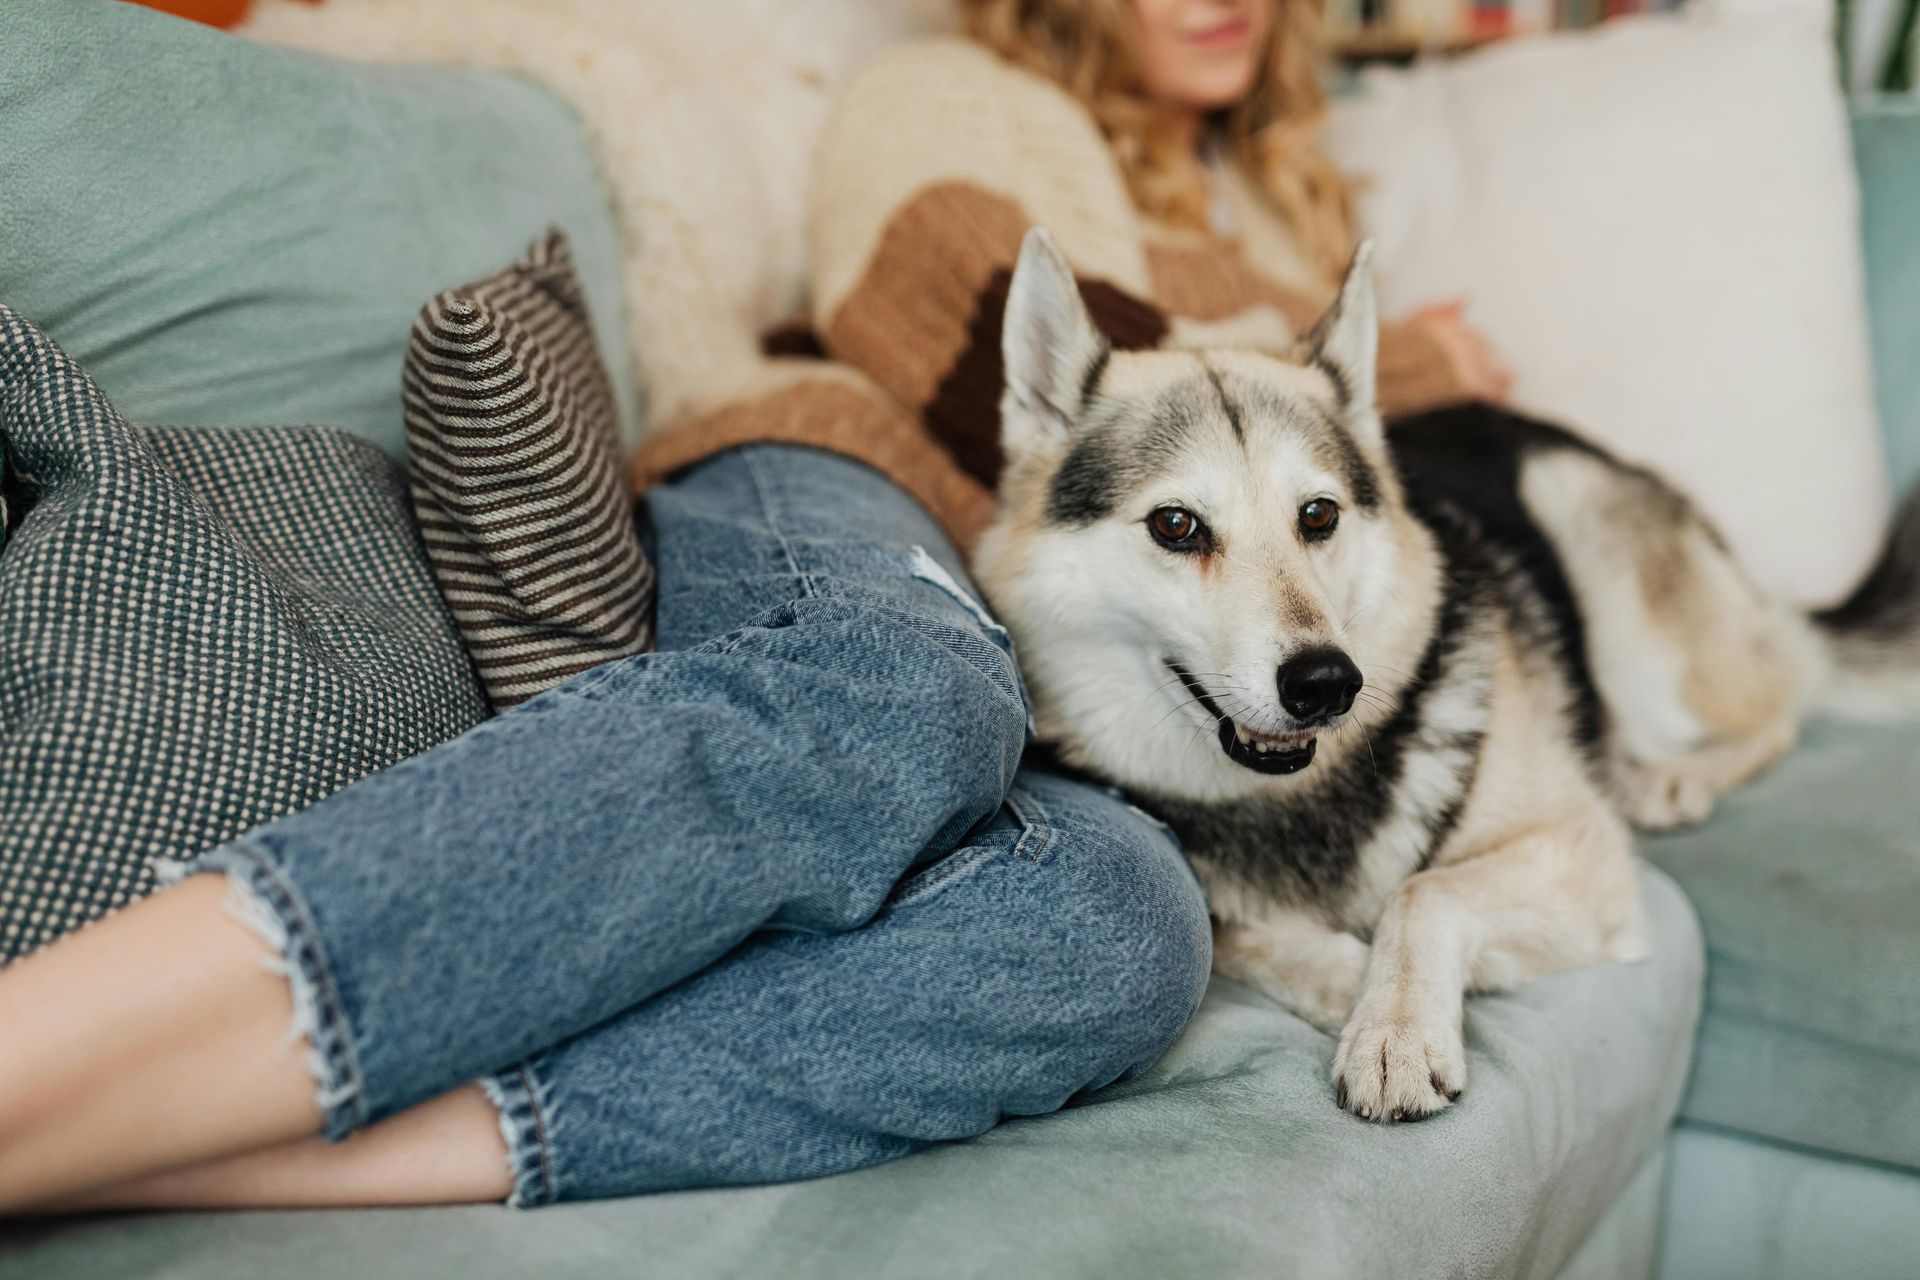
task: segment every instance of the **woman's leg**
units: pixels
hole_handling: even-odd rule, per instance
[[[155,1058],[154,1071],[106,1080],[76,1108],[55,1112],[17,1079],[49,1080],[106,1015],[82,1014],[71,1037],[38,1035],[63,1005],[96,1006],[121,971],[168,969],[180,938],[225,927],[207,894],[164,893],[143,909],[148,943],[131,938],[128,912],[34,956],[39,979],[0,974],[0,1004],[15,1016],[0,1073],[0,1205],[43,1198],[316,1129],[337,1138],[573,1035],[696,973],[758,931],[829,934],[864,924],[913,865],[950,847],[1001,804],[1024,742],[1025,709],[1008,643],[966,591],[938,530],[905,495],[866,467],[811,450],[755,446],[708,461],[651,499],[662,585],[659,652],[610,664],[294,816],[259,829],[201,862],[243,886],[248,917],[282,954],[319,1091],[293,1101],[282,1017],[257,1000],[231,1004],[231,987],[258,966],[237,947],[210,971],[189,973],[173,1004],[189,1037],[159,1027],[117,1043],[119,1053]],[[161,1112],[179,1115],[180,1137],[104,1147],[87,1141]],[[221,1093],[226,1082],[260,1077],[276,1102],[233,1119]],[[196,1078],[204,1042],[233,1045],[221,1071]],[[21,1153],[72,1151],[59,1171]]]
[[[507,1108],[518,1204],[818,1176],[876,1163],[938,1141],[974,1136],[1006,1116],[1038,1114],[1152,1063],[1177,1035],[1204,992],[1210,930],[1199,890],[1166,832],[1100,789],[1026,770],[1001,810],[946,856],[921,867],[864,928],[836,935],[764,934],[691,980],[486,1082]],[[469,1175],[479,1167],[504,1184],[497,1111],[469,1089],[380,1124],[340,1145],[311,1141],[108,1189],[69,1208],[383,1203],[477,1197]],[[449,1157],[490,1138],[463,1166]]]
[[[764,934],[720,964],[612,1021],[494,1076],[488,1087],[505,1100],[516,1171],[515,1204],[530,1205],[683,1188],[809,1178],[874,1164],[938,1142],[972,1137],[1008,1117],[1043,1114],[1150,1065],[1173,1043],[1203,996],[1210,967],[1210,929],[1203,895],[1170,833],[1102,788],[1024,769],[1001,809],[948,855],[920,869],[865,928],[834,936]]]
[[[226,890],[218,878],[197,878],[64,942],[25,957],[0,976],[0,1208],[32,1198],[35,1190],[84,1184],[102,1152],[115,1152],[130,1167],[148,1167],[158,1159],[195,1159],[251,1144],[313,1131],[319,1123],[311,1079],[286,1031],[293,1009],[286,981],[263,966],[260,940],[220,910]]]
[[[515,1186],[508,1169],[498,1110],[479,1085],[467,1085],[401,1113],[337,1143],[311,1136],[161,1172],[32,1206],[30,1213],[43,1214],[142,1209],[395,1206],[503,1202]]]

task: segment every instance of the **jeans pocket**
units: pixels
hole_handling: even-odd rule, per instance
[[[1000,859],[1011,858],[1030,863],[1042,862],[1053,844],[1053,826],[1046,812],[1029,791],[1015,786],[994,814],[967,833],[957,847],[922,864],[898,884],[888,900],[889,909],[926,898],[978,867]]]

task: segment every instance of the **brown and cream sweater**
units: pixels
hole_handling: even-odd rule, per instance
[[[1089,114],[1061,88],[965,40],[947,39],[900,47],[867,64],[847,85],[820,141],[811,196],[811,339],[787,347],[770,337],[769,352],[809,347],[815,357],[772,360],[760,386],[742,387],[736,401],[664,428],[634,458],[633,480],[640,487],[725,448],[753,442],[800,442],[842,452],[876,467],[917,497],[965,549],[990,519],[999,465],[1000,325],[1010,274],[1028,226],[1048,226],[1074,265],[1094,319],[1119,349],[1203,344],[1283,351],[1319,316],[1334,287],[1302,259],[1282,222],[1250,183],[1231,171],[1220,178],[1230,235],[1160,226],[1137,212],[1112,154]],[[1446,402],[1459,394],[1446,361],[1416,328],[1388,325],[1379,348],[1382,408],[1390,414]]]

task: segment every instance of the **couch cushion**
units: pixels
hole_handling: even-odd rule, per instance
[[[1920,725],[1852,725],[1818,720],[1807,727],[1799,749],[1753,785],[1725,799],[1713,818],[1701,828],[1647,841],[1647,853],[1685,887],[1700,915],[1709,948],[1708,983],[1697,1063],[1682,1112],[1688,1118],[1808,1147],[1920,1168],[1920,862]]]
[[[1879,409],[1887,441],[1890,469],[1897,489],[1903,490],[1920,480],[1920,236],[1914,233],[1920,225],[1920,102],[1910,97],[1883,99],[1855,106],[1852,130],[1862,194],[1863,240]]]
[[[1668,1146],[1667,1229],[1663,1234],[1659,1275],[1679,1280],[1911,1280],[1920,1270],[1920,1174],[1859,1161],[1828,1157],[1682,1123],[1677,1126]]]
[[[508,269],[432,298],[415,324],[406,363],[405,392],[413,501],[431,563],[494,709],[502,711],[596,665],[650,648],[655,575],[639,543],[608,387],[565,235],[554,229]]]
[[[1686,1068],[1698,998],[1700,945],[1691,913],[1671,883],[1651,872],[1646,878],[1654,960],[1568,973],[1468,1005],[1469,1089],[1457,1107],[1419,1125],[1373,1126],[1335,1108],[1327,1077],[1333,1041],[1247,990],[1218,980],[1182,1041],[1151,1073],[1056,1115],[1006,1124],[981,1138],[856,1173],[802,1184],[661,1195],[516,1213],[493,1208],[335,1213],[149,1216],[22,1228],[14,1248],[22,1272],[43,1280],[138,1273],[150,1280],[252,1280],[267,1257],[281,1273],[317,1277],[448,1275],[488,1277],[625,1275],[642,1258],[649,1273],[685,1277],[993,1276],[997,1277],[1554,1276],[1662,1141]]]
[[[1650,466],[1699,503],[1761,586],[1805,605],[1837,601],[1874,559],[1889,508],[1863,298],[1856,184],[1843,100],[1834,78],[1830,9],[1813,0],[1693,5],[1687,13],[1630,17],[1593,29],[1503,43],[1470,56],[1403,71],[1368,69],[1361,92],[1335,105],[1328,140],[1334,158],[1363,179],[1366,223],[1375,238],[1383,315],[1457,297],[1517,371],[1516,404],[1572,426],[1626,458]],[[1778,515],[1803,502],[1841,513],[1809,530]]]
[[[266,46],[113,0],[8,0],[0,9],[0,298],[44,329],[89,370],[130,420],[211,426],[314,421],[346,428],[403,457],[400,371],[410,325],[421,301],[451,281],[475,278],[510,260],[550,223],[571,234],[622,411],[631,420],[634,394],[625,351],[618,254],[609,210],[574,116],[536,86],[494,74],[364,65]]]
[[[400,470],[365,442],[321,428],[259,428],[245,433],[128,426],[76,364],[0,303],[0,436],[13,529],[0,558],[0,964],[149,890],[151,856],[191,857],[255,824],[291,811],[478,723],[485,707],[412,525]]]

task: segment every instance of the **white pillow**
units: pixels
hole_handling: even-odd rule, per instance
[[[1568,424],[1666,475],[1703,505],[1761,585],[1806,605],[1839,599],[1873,559],[1889,516],[1890,496],[1874,409],[1851,147],[1823,7],[1796,3],[1619,21],[1597,31],[1521,41],[1451,62],[1365,75],[1358,95],[1337,103],[1328,142],[1336,161],[1367,182],[1363,216],[1377,241],[1382,303],[1387,315],[1457,296],[1517,370],[1516,406]]]

